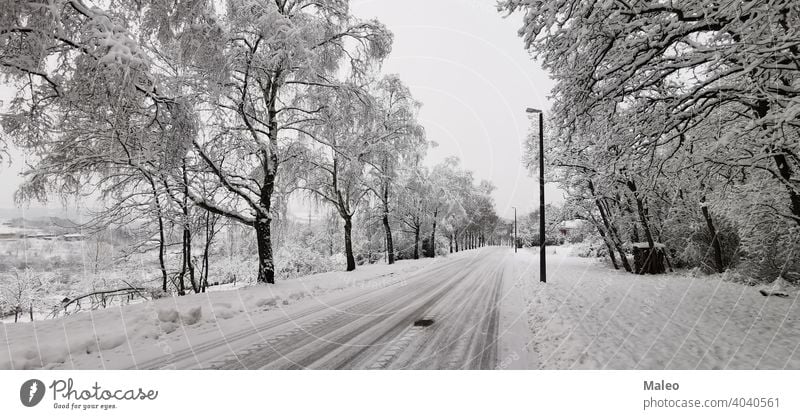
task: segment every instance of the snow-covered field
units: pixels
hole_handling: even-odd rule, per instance
[[[532,250],[527,249],[518,256],[531,264],[517,267],[516,279],[529,279],[523,281],[529,317],[531,368],[562,369],[800,369],[800,307],[797,290],[790,291],[790,298],[764,297],[758,292],[759,288],[723,281],[719,275],[694,277],[688,274],[672,274],[656,276],[637,276],[615,271],[597,261],[569,256],[568,249],[559,249],[559,255],[548,254],[548,284],[538,283],[538,258]]]
[[[402,280],[401,276],[446,259],[401,261],[392,266],[381,264],[362,266],[355,272],[331,272],[280,282],[273,286],[255,286],[159,300],[89,312],[83,312],[63,318],[27,323],[0,324],[0,369],[56,368],[79,369],[114,369],[133,368],[159,357],[194,346],[209,342],[279,316],[282,308],[299,304],[314,304],[315,297],[336,293],[359,292],[384,286]]]

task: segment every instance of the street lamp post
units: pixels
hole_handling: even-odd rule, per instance
[[[533,108],[529,108],[525,111],[528,113],[537,113],[539,116],[539,180],[540,202],[540,274],[540,282],[546,282],[546,260],[545,237],[545,190],[544,167],[543,127],[543,111]]]
[[[514,234],[513,245],[515,252],[516,254],[517,252],[517,246],[518,248],[517,239],[517,211],[516,207],[512,207],[514,210]]]

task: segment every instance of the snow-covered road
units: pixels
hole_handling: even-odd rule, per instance
[[[298,368],[337,369],[387,368],[420,369],[491,369],[496,367],[500,296],[508,249],[487,248],[476,251],[470,258],[455,258],[417,272],[382,287],[331,299],[319,298],[312,304],[284,311],[280,317],[221,339],[153,360],[138,368],[196,368],[293,369]]]

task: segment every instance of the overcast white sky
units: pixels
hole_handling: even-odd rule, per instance
[[[394,34],[393,52],[384,66],[384,73],[398,73],[423,105],[420,115],[429,139],[440,144],[429,153],[428,164],[432,165],[450,155],[459,156],[464,167],[474,172],[477,178],[490,180],[498,187],[494,195],[499,215],[509,218],[513,216],[512,205],[524,212],[534,208],[538,199],[538,189],[535,178],[530,176],[521,162],[526,136],[531,124],[524,110],[528,107],[549,109],[547,98],[553,83],[524,50],[517,31],[521,24],[521,16],[504,18],[497,12],[493,0],[351,0],[351,9],[355,15],[364,18],[379,18]],[[0,208],[13,208],[13,192],[19,183],[18,174],[22,167],[21,156],[16,156],[10,168],[6,162],[0,166]],[[561,201],[561,192],[549,185],[546,192],[548,202]],[[8,99],[8,90],[0,92],[0,99]]]
[[[538,206],[538,189],[536,177],[530,177],[521,160],[530,123],[525,108],[549,109],[547,97],[553,84],[545,72],[529,57],[517,32],[521,24],[521,15],[504,18],[496,9],[493,0],[351,0],[351,10],[355,15],[364,18],[378,17],[394,34],[393,52],[384,66],[384,73],[398,73],[423,105],[420,116],[429,138],[440,145],[429,154],[428,163],[433,164],[450,155],[459,156],[463,166],[475,172],[476,177],[490,180],[498,187],[494,195],[499,215],[512,218],[514,205],[522,212]],[[562,201],[561,192],[548,184],[545,197],[548,202]]]

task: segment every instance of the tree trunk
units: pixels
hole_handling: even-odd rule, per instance
[[[185,231],[182,240],[182,251],[181,253],[182,257],[181,270],[178,276],[179,279],[178,284],[178,295],[182,296],[186,295],[185,282],[185,276],[187,272],[186,254],[185,247]]]
[[[393,241],[389,219],[389,181],[386,179],[383,186],[383,223],[386,235],[386,243],[388,264],[394,264],[395,260],[394,252]],[[384,158],[384,166],[388,167],[388,159]]]
[[[388,207],[385,207],[384,212],[383,219],[383,223],[385,231],[386,237],[386,244],[388,263],[390,265],[395,263],[394,251],[393,240],[389,221],[388,212]]]
[[[158,224],[159,242],[158,257],[159,263],[159,267],[162,277],[162,291],[166,293],[167,291],[168,276],[165,263],[165,233],[163,217],[161,205],[156,185],[152,178],[147,176],[153,190],[154,202],[156,206],[156,215]]]
[[[787,184],[786,187],[788,191],[790,199],[790,208],[796,224],[800,225],[800,194],[791,186],[793,174],[794,174],[784,154],[775,154],[773,158],[777,166],[781,176]]]
[[[267,150],[262,149],[261,154],[264,179],[259,194],[259,201],[256,209],[256,219],[254,224],[258,249],[259,261],[257,282],[262,283],[275,284],[274,264],[271,239],[271,219],[270,214],[271,200],[278,168],[278,157],[276,153],[278,149],[278,123],[277,96],[281,85],[276,81],[280,79],[280,72],[276,72],[273,78],[267,80],[270,90],[267,108],[269,146]],[[247,118],[242,105],[241,110],[243,119],[247,122]]]
[[[438,210],[435,210],[433,214],[432,230],[431,234],[430,243],[430,257],[435,258],[435,243],[436,223],[436,219],[438,214]]]
[[[419,259],[419,251],[420,231],[420,227],[418,224],[414,229],[414,246],[413,259]]]
[[[458,253],[459,251],[459,239],[457,231],[454,231],[453,236],[453,240],[455,244],[455,252]]]
[[[633,193],[636,204],[637,212],[649,246],[651,250],[655,247],[655,243],[652,234],[650,230],[646,212],[643,201],[638,193],[637,188],[635,184],[632,180],[628,180],[628,187]]]
[[[707,206],[704,195],[701,199],[701,210],[712,238],[711,243],[714,253],[715,268],[719,273],[723,273],[725,269],[722,258],[722,251],[717,232]]]
[[[188,227],[184,226],[183,229],[183,261],[184,267],[182,272],[185,274],[189,274],[189,283],[192,287],[192,291],[197,292],[197,284],[194,275],[194,265],[192,262],[192,234]],[[184,294],[186,293],[185,286],[181,286],[184,290]]]
[[[620,260],[624,269],[628,272],[633,272],[624,248],[623,248],[621,239],[615,223],[610,218],[608,208],[599,202],[598,201],[598,206],[600,209],[604,225],[608,231],[611,240],[620,256]]]
[[[449,236],[449,253],[452,254],[453,252],[453,236],[451,233]]]
[[[352,222],[351,217],[344,217],[344,224],[345,248],[347,264],[346,269],[347,272],[353,271],[356,269],[356,265],[353,252],[352,243]]]
[[[769,150],[774,154],[773,159],[778,169],[780,175],[784,182],[789,194],[790,204],[790,209],[796,224],[800,225],[800,195],[792,186],[792,182],[793,171],[786,158],[785,153],[780,150]],[[767,100],[762,99],[758,101],[755,111],[759,119],[763,118],[767,115],[770,105]]]
[[[275,279],[274,266],[272,254],[271,237],[271,228],[269,219],[262,216],[257,219],[255,225],[259,259],[258,277],[257,281],[261,283],[275,284]]]
[[[609,237],[603,225],[600,224],[592,214],[591,217],[591,221],[595,226],[603,241],[607,248],[613,266],[615,270],[619,270],[619,265],[617,261],[613,246]]]
[[[211,214],[207,212],[205,217],[206,239],[204,248],[203,257],[201,277],[201,292],[205,293],[207,291],[209,270],[209,259],[210,247],[213,239],[214,233],[214,225],[210,221]]]
[[[183,234],[184,262],[186,266],[185,272],[188,273],[191,287],[193,292],[198,293],[199,289],[196,279],[195,274],[195,268],[192,260],[191,245],[191,233],[188,227],[184,227]]]
[[[629,194],[623,194],[625,198],[625,205],[621,209],[631,215],[634,219],[637,218],[636,213],[633,208],[634,206],[630,198]],[[639,223],[633,221],[631,231],[631,242],[640,242],[640,239],[638,225]],[[617,200],[618,202],[622,202],[618,195]]]
[[[628,272],[633,272],[624,249],[622,248],[622,244],[615,226],[612,223],[609,217],[609,211],[607,211],[597,194],[593,182],[589,179],[589,187],[600,214],[603,225],[607,231],[611,242],[613,244],[620,256],[620,259],[624,269]]]
[[[665,272],[664,265],[664,260],[666,253],[666,249],[657,248],[647,220],[647,212],[645,208],[643,200],[637,190],[635,182],[628,180],[628,186],[633,194],[639,218],[647,240],[648,246],[647,251],[641,251],[637,252],[638,249],[634,248],[634,257],[636,266],[636,270],[638,274],[648,273],[652,274]]]
[[[184,158],[182,167],[183,171],[184,195],[182,205],[181,203],[183,214],[183,235],[184,263],[188,270],[191,287],[194,293],[200,292],[195,279],[195,271],[192,259],[191,249],[192,243],[190,225],[190,217],[191,217],[188,199],[189,192],[188,189],[188,175],[186,165],[186,161]]]

